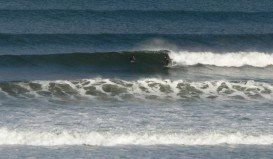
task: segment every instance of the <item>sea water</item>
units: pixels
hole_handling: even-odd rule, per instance
[[[270,0],[252,1],[239,0],[219,1],[209,0],[205,2],[196,0],[144,1],[122,1],[116,0],[110,1],[64,0],[52,1],[31,0],[27,1],[16,0],[0,2],[0,148],[1,158],[195,158],[272,158],[273,130],[273,53],[273,11],[273,4]],[[164,56],[169,56],[172,60],[173,66],[165,68]],[[136,63],[130,63],[130,58],[133,54],[136,58]]]

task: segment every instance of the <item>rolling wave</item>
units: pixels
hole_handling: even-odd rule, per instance
[[[103,146],[132,145],[218,145],[225,144],[236,145],[240,144],[245,145],[273,145],[273,135],[249,135],[240,133],[226,134],[215,133],[193,134],[184,134],[180,133],[166,134],[157,134],[141,133],[143,134],[131,133],[117,134],[109,133],[91,132],[81,133],[65,131],[57,133],[51,132],[20,131],[10,130],[4,127],[0,127],[0,145],[22,145],[45,146],[68,145],[80,145]]]
[[[265,67],[273,65],[273,54],[258,52],[244,52],[224,53],[202,52],[173,51],[163,50],[158,51],[142,51],[120,52],[89,53],[56,54],[38,55],[0,55],[0,66],[4,67],[33,66],[45,66],[50,65],[71,66],[76,67],[83,66],[87,66],[99,68],[115,68],[113,67],[124,69],[133,68],[137,70],[139,68],[154,68],[156,72],[156,70],[162,70],[165,64],[164,58],[167,54],[173,61],[171,66],[175,68],[186,66],[197,65],[211,65],[221,67],[239,67],[246,66],[261,67]],[[129,59],[133,54],[136,58],[136,63],[131,63]]]
[[[128,81],[117,79],[106,79],[96,78],[94,79],[73,80],[71,81],[66,80],[50,81],[41,81],[19,82],[6,82],[0,83],[0,93],[3,95],[19,98],[43,98],[45,97],[63,99],[79,99],[84,98],[89,99],[108,100],[129,100],[133,99],[148,100],[153,100],[166,99],[170,100],[191,99],[214,99],[221,98],[244,99],[266,99],[273,100],[273,85],[269,83],[265,83],[252,81],[212,81],[194,82],[179,80],[165,80],[153,78],[151,79],[142,79],[134,81]]]

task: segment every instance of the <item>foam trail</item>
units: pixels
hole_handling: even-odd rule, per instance
[[[105,146],[128,145],[209,145],[230,144],[234,145],[238,144],[253,145],[269,145],[273,144],[273,135],[258,135],[258,136],[242,134],[243,133],[225,134],[214,133],[194,134],[175,134],[177,133],[169,134],[139,134],[135,133],[117,134],[107,133],[91,132],[81,133],[64,131],[60,133],[46,132],[24,131],[15,131],[2,127],[0,130],[0,145],[24,145],[45,146],[68,145],[88,145]]]
[[[176,64],[181,65],[194,65],[198,64],[209,65],[213,65],[223,67],[240,67],[246,65],[257,67],[265,67],[271,65],[273,65],[273,54],[264,53],[258,52],[246,52],[230,53],[226,53],[220,54],[209,52],[186,52],[188,51],[175,52],[171,51],[173,52],[170,52],[170,56]]]

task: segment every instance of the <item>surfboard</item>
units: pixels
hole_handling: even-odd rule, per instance
[[[167,68],[171,68],[175,66],[176,66],[174,62],[172,60],[169,64],[163,66]]]

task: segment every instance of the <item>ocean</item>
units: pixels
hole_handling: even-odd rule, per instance
[[[1,0],[0,6],[0,158],[137,158],[183,158],[187,159],[272,158],[273,154],[273,27],[273,2],[269,0],[250,1],[246,0],[171,0],[167,1],[161,0],[47,0]],[[172,60],[167,68],[164,60],[167,55]],[[132,56],[136,58],[135,62],[129,61]]]

